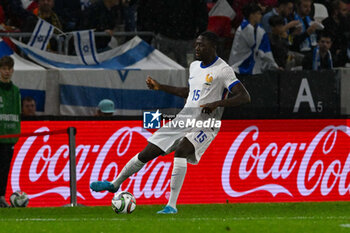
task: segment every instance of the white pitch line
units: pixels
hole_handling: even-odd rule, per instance
[[[340,226],[346,228],[350,228],[350,224],[340,224]]]
[[[157,221],[167,221],[171,220],[176,221],[224,221],[222,222],[229,221],[239,221],[262,220],[350,220],[350,216],[316,216],[318,217],[312,216],[294,216],[287,217],[289,216],[265,217],[243,217],[221,218],[188,218],[171,216],[170,218],[164,218],[163,216],[157,219]],[[114,218],[22,218],[4,219],[0,219],[0,222],[6,222],[13,221],[24,222],[28,221],[39,222],[69,222],[92,221],[125,221],[130,219],[119,216]],[[350,224],[341,224],[342,227],[350,227]]]

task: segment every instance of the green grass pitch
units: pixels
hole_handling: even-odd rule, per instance
[[[69,207],[47,208],[14,208],[0,209],[0,232],[10,233],[15,232],[27,233],[54,232],[70,233],[89,232],[99,233],[118,232],[148,232],[152,233],[161,232],[169,233],[202,232],[245,232],[249,233],[264,232],[303,233],[308,232],[323,233],[321,232],[333,233],[350,232],[350,202],[315,202],[311,203],[266,203],[232,204],[188,205],[178,205],[179,214],[173,215],[159,215],[155,213],[163,207],[158,205],[138,205],[134,213],[127,215],[115,214],[110,206],[100,207]]]

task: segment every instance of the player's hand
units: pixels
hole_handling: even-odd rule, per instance
[[[202,112],[203,113],[209,114],[211,113],[218,107],[216,103],[207,103],[209,104],[200,105],[200,107],[203,107]]]
[[[160,88],[160,84],[149,76],[148,76],[146,80],[146,83],[149,89],[154,90],[159,90]]]

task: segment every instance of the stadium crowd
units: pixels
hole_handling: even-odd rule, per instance
[[[143,31],[154,32],[156,36],[157,48],[186,68],[193,57],[193,41],[202,32],[206,30],[212,31],[220,36],[220,45],[218,49],[218,55],[228,62],[234,69],[236,73],[249,74],[260,73],[267,69],[274,69],[287,70],[304,68],[316,70],[347,66],[350,61],[350,0],[321,0],[314,2],[310,0],[194,0],[169,0],[165,1],[153,0],[0,0],[0,22],[2,31],[19,32],[33,32],[39,16],[59,29],[55,33],[67,32],[88,29],[93,29],[97,32],[106,32],[106,37],[100,37],[95,40],[97,50],[101,52],[110,49],[109,44],[114,32]],[[144,36],[144,40],[151,43],[153,38]],[[55,51],[57,46],[50,43],[51,50]],[[322,12],[322,7],[327,10]]]

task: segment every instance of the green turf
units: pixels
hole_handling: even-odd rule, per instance
[[[31,232],[35,233],[44,232],[85,232],[116,232],[148,232],[152,233],[161,232],[169,233],[202,232],[245,232],[249,233],[264,232],[302,233],[309,232],[326,233],[350,232],[350,202],[320,202],[316,203],[268,203],[240,204],[184,205],[178,205],[179,214],[173,215],[159,215],[155,213],[162,206],[137,206],[135,212],[129,215],[116,215],[110,207],[71,207],[49,208],[18,208],[0,209],[0,232]]]

